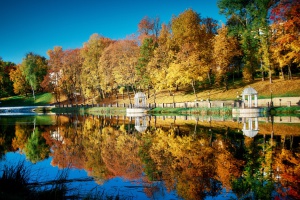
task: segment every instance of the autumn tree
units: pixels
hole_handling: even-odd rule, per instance
[[[111,39],[103,37],[97,34],[93,34],[92,36],[91,34],[89,41],[85,43],[84,44],[80,52],[81,56],[82,56],[83,60],[81,75],[81,82],[82,94],[85,98],[88,97],[88,98],[92,97],[93,101],[97,94],[99,95],[101,94],[100,89],[101,91],[100,84],[101,80],[100,79],[100,74],[98,64],[101,56],[106,47],[108,47],[112,41]]]
[[[209,41],[211,34],[203,23],[201,17],[197,13],[190,9],[180,14],[178,17],[173,17],[171,24],[172,32],[172,40],[174,44],[173,48],[175,59],[170,65],[167,77],[176,87],[180,85],[183,86],[191,85],[193,89],[196,99],[198,98],[196,94],[196,83],[204,80],[206,76],[209,71],[210,66],[212,49]]]
[[[128,39],[120,40],[113,44],[112,49],[113,53],[111,55],[111,65],[113,68],[113,74],[115,81],[116,82],[118,86],[125,86],[127,89],[127,93],[130,100],[129,93],[129,88],[131,88],[135,93],[136,87],[136,83],[137,79],[136,72],[136,66],[138,61],[139,49],[137,42],[137,41],[129,38]]]
[[[115,68],[117,65],[117,59],[115,56],[115,50],[117,49],[116,45],[117,46],[116,42],[112,42],[103,52],[99,60],[98,67],[99,67],[100,77],[100,84],[103,98],[104,97],[106,97],[106,94],[112,94],[113,91],[116,87],[116,81],[114,75],[113,77],[113,72]]]
[[[82,69],[82,58],[80,55],[80,50],[78,49],[73,49],[69,50],[65,50],[64,52],[62,64],[61,74],[61,78],[59,81],[62,89],[63,95],[64,93],[67,97],[70,103],[74,100],[75,98],[77,102],[77,93],[79,92],[80,88],[80,76]]]
[[[160,91],[164,89],[170,89],[168,86],[168,79],[166,79],[167,73],[167,71],[171,62],[173,61],[174,57],[174,53],[172,50],[172,45],[170,29],[166,24],[162,24],[162,26],[157,42],[157,48],[154,49],[152,58],[150,60],[147,65],[147,74],[149,74],[149,83],[154,90],[154,101],[155,103],[155,99],[156,91]]]
[[[235,56],[239,56],[241,53],[239,49],[238,41],[233,37],[228,36],[228,31],[226,26],[221,26],[223,27],[218,30],[218,35],[215,36],[213,40],[212,39],[214,49],[213,58],[216,65],[216,84],[220,86],[223,83],[225,87],[225,90],[228,90],[228,73],[230,72],[234,72],[233,69],[235,68],[232,61]]]
[[[45,77],[43,83],[42,81],[42,86],[48,91],[53,93],[55,96],[56,102],[60,101],[61,90],[61,86],[59,83],[62,74],[61,70],[63,66],[63,51],[62,47],[58,46],[55,46],[53,50],[48,50],[47,53],[49,57],[48,64],[49,68],[46,76]]]
[[[156,42],[159,33],[160,25],[160,19],[159,17],[153,18],[155,19],[150,18],[147,16],[146,16],[139,22],[138,26],[139,38],[140,43],[143,43],[144,39],[147,39],[152,38],[154,42],[155,40]]]
[[[10,79],[13,83],[13,90],[15,94],[23,94],[21,95],[27,94],[28,91],[30,91],[30,86],[26,80],[25,76],[22,73],[21,69],[21,65],[17,65],[15,69],[11,70],[9,76],[10,74]]]
[[[272,51],[273,57],[276,62],[279,66],[281,70],[282,77],[284,77],[283,72],[283,68],[287,67],[288,75],[288,79],[292,79],[292,66],[297,66],[300,62],[300,58],[299,54],[300,50],[300,41],[299,37],[300,27],[300,14],[299,16],[300,5],[299,1],[281,0],[272,10],[272,14],[271,18],[274,22],[272,25]]]

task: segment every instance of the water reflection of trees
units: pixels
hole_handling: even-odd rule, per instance
[[[145,185],[145,192],[149,195],[154,195],[162,191],[160,187],[166,187],[169,191],[176,190],[178,195],[186,199],[202,199],[208,196],[214,196],[222,192],[222,188],[235,193],[238,197],[243,198],[251,197],[256,198],[270,198],[288,195],[295,198],[299,198],[300,167],[298,149],[290,147],[296,146],[296,142],[292,142],[294,138],[289,136],[284,137],[259,135],[253,138],[249,138],[229,127],[225,128],[214,126],[212,121],[205,125],[200,123],[180,125],[174,121],[166,125],[162,125],[154,118],[156,127],[148,127],[146,132],[140,133],[134,130],[134,123],[131,119],[79,116],[74,116],[56,116],[56,125],[39,129],[51,149],[52,165],[62,168],[69,167],[84,169],[100,184],[109,179],[118,176],[131,180],[142,178]],[[15,125],[15,138],[11,141],[14,148],[26,148],[32,127]]]

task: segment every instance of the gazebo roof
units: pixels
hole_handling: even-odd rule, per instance
[[[256,90],[255,89],[251,87],[248,87],[244,89],[242,95],[253,95],[258,94]]]
[[[146,95],[144,93],[140,92],[139,92],[135,94],[134,98],[146,98]]]
[[[141,125],[139,126],[135,126],[135,128],[138,132],[142,133],[146,131],[147,127],[148,126]]]
[[[258,133],[258,130],[242,130],[244,135],[246,135],[246,136],[251,138],[255,137]]]

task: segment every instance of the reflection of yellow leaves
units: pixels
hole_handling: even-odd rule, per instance
[[[108,135],[114,133],[114,131],[113,127],[107,126],[109,127],[105,127],[102,129],[102,133],[105,135]]]
[[[16,125],[15,128],[15,136],[12,141],[12,146],[14,150],[15,148],[15,150],[19,148],[20,150],[24,149],[25,143],[27,142],[28,136],[26,133],[26,131],[28,131],[28,129],[25,129],[27,128],[23,126],[23,127],[20,125]]]
[[[3,145],[5,142],[5,138],[4,137],[0,137],[0,145]]]
[[[127,132],[125,126],[125,124],[122,124],[119,129],[122,133],[126,133]]]

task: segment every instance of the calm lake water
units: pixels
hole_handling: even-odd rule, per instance
[[[68,173],[68,183],[69,191],[84,196],[98,192],[110,195],[118,195],[124,199],[233,199],[242,198],[265,199],[300,199],[300,153],[299,149],[300,133],[300,121],[298,116],[266,116],[254,118],[243,118],[227,116],[105,116],[57,115],[37,115],[35,116],[0,116],[0,166],[2,175],[4,166],[12,166],[24,161],[30,170],[31,181],[43,183],[55,179],[63,172]]]

